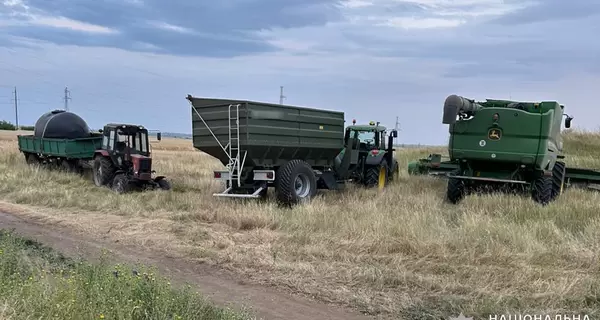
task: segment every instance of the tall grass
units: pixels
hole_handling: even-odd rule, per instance
[[[73,261],[52,250],[36,242],[22,238],[4,230],[0,230],[0,319],[60,319],[64,320],[97,319],[162,319],[166,320],[183,319],[250,319],[248,315],[214,307],[188,286],[182,289],[177,289],[151,269],[130,267],[122,265],[111,266],[104,258],[96,265],[81,261]]]

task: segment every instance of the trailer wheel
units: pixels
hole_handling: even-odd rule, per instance
[[[275,185],[277,200],[281,203],[289,205],[309,200],[316,194],[316,178],[310,165],[304,161],[300,160],[291,160],[277,170]]]
[[[27,164],[30,165],[36,165],[40,164],[40,159],[34,154],[30,153],[25,155]]]
[[[534,201],[539,203],[543,205],[546,205],[553,200],[553,177],[543,176],[538,178],[533,181],[532,190],[532,197]]]
[[[106,185],[113,179],[115,170],[111,161],[103,156],[99,156],[94,159],[93,170],[93,177],[95,185],[100,187]]]
[[[552,200],[556,199],[560,195],[563,193],[565,179],[566,171],[566,167],[565,162],[557,161],[553,168],[553,173],[552,178],[553,182],[552,191]]]
[[[111,189],[115,192],[119,194],[121,194],[125,193],[130,190],[129,185],[129,181],[127,177],[123,174],[117,174],[114,178],[112,182]]]
[[[366,169],[365,180],[365,186],[370,187],[368,188],[377,186],[380,190],[386,187],[389,180],[389,176],[388,167],[386,160],[383,160],[379,165],[375,166],[371,166]]]
[[[459,203],[465,197],[466,193],[466,187],[464,179],[452,178],[451,176],[448,180],[447,187],[446,198],[450,203],[455,204]]]
[[[61,163],[61,168],[66,172],[71,173],[75,173],[77,172],[77,168],[75,164],[71,161],[67,160],[62,160]]]

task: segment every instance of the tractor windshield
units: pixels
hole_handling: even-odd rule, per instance
[[[375,136],[376,136],[374,131],[359,131],[358,138],[361,143],[368,143],[373,144],[375,141]]]
[[[117,131],[117,141],[116,148],[118,152],[124,152],[128,151],[132,154],[148,154],[148,144],[147,133],[142,131],[133,132],[125,132],[119,129]]]

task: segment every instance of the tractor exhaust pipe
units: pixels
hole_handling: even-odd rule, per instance
[[[446,98],[444,105],[443,117],[442,124],[454,124],[456,121],[456,117],[461,113],[473,114],[482,108],[482,106],[474,102],[474,100],[470,100],[461,96],[455,95],[451,95]]]

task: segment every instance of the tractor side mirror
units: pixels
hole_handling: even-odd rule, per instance
[[[391,136],[395,138],[399,137],[398,136],[398,134],[396,130],[392,130],[391,132]]]
[[[103,133],[104,132],[103,129],[99,129],[98,131],[99,133]]]
[[[565,120],[565,128],[570,128],[571,126],[571,122],[573,118],[573,117],[566,116],[568,117]]]
[[[157,132],[156,137],[157,135],[157,140],[160,141],[161,141],[162,135],[161,137],[161,132]]]

